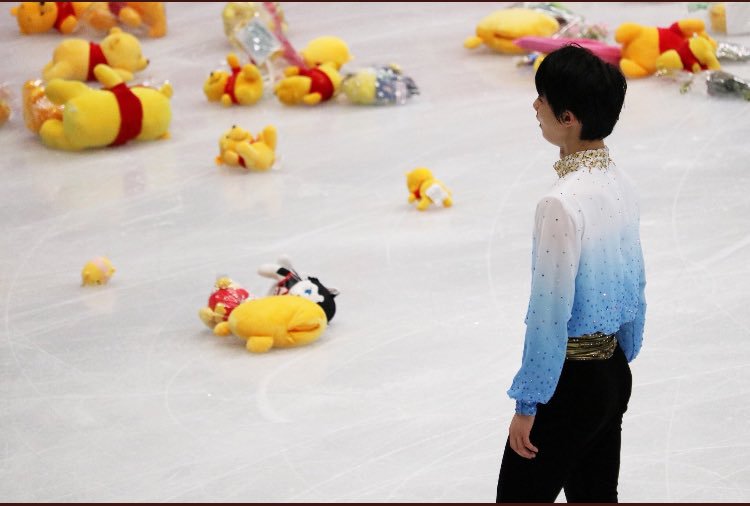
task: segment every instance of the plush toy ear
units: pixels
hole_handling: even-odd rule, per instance
[[[121,28],[117,27],[112,27],[110,30],[109,34],[113,34],[120,33],[122,32]]]
[[[19,7],[17,6],[13,7],[10,10],[11,15],[12,15],[17,17],[18,13],[18,11]]]

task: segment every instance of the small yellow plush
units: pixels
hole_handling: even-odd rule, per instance
[[[254,104],[263,96],[263,80],[260,72],[254,64],[248,63],[241,67],[238,57],[234,53],[230,53],[227,57],[227,62],[231,70],[231,74],[221,70],[211,72],[203,87],[204,92],[209,101],[220,101],[222,105],[229,106],[233,104],[248,105]]]
[[[153,140],[167,137],[171,116],[170,98],[172,94],[172,87],[167,83],[158,90],[146,87],[128,88],[116,72],[108,66],[99,64],[95,69],[96,77],[105,89],[92,89],[82,82],[56,79],[49,82],[45,91],[46,95],[53,104],[63,105],[62,120],[49,119],[43,123],[39,132],[41,139],[47,146],[58,149],[73,151],[91,148],[120,145],[132,139],[141,140]]]
[[[440,181],[435,179],[431,171],[423,167],[419,167],[406,174],[409,193],[408,203],[412,203],[418,200],[417,207],[418,210],[423,211],[433,204],[445,207],[451,207],[453,203],[450,190]]]
[[[82,286],[100,285],[108,283],[109,280],[115,272],[115,269],[109,259],[105,257],[96,257],[85,264],[82,273]]]
[[[648,26],[628,22],[620,25],[615,32],[615,40],[622,45],[620,67],[626,77],[634,78],[648,76],[661,69],[686,70],[690,72],[698,72],[705,69],[718,70],[720,65],[716,56],[716,42],[706,34],[704,21],[698,19],[684,19],[674,23],[667,28]]]
[[[727,33],[726,15],[726,8],[725,4],[720,2],[721,3],[711,3],[709,7],[709,14],[711,26],[711,30],[716,33],[725,34]]]
[[[526,36],[536,36],[545,37],[550,36],[559,30],[559,23],[555,18],[545,13],[536,10],[517,7],[513,7],[493,12],[481,20],[476,28],[476,36],[465,39],[464,46],[469,49],[474,49],[483,44],[500,53],[513,54],[523,54],[529,52],[512,43],[516,39]]]
[[[11,14],[16,17],[21,34],[34,34],[46,32],[54,28],[63,34],[71,34],[79,25],[79,21],[92,2],[22,2],[19,6],[11,8]]]
[[[57,78],[70,80],[85,81],[93,81],[95,77],[93,71],[98,64],[108,65],[118,73],[125,82],[133,79],[133,73],[145,69],[149,62],[142,54],[140,43],[136,37],[123,31],[115,26],[106,37],[98,44],[82,39],[73,38],[64,40],[55,48],[52,60],[43,68],[43,77],[47,81]]]
[[[157,38],[165,36],[167,32],[166,12],[163,2],[92,2],[90,7],[84,14],[84,19],[97,29],[105,31],[117,26],[118,22],[130,28],[141,30],[150,37]]]
[[[317,67],[325,63],[332,63],[338,71],[343,65],[353,59],[348,46],[345,41],[337,37],[331,36],[323,36],[312,40],[308,44],[300,53],[304,61],[310,67]]]
[[[232,166],[240,166],[248,170],[265,171],[271,168],[275,160],[275,151],[277,139],[277,131],[273,125],[269,125],[254,139],[249,132],[233,124],[231,129],[224,133],[219,141],[220,154],[216,158],[217,165],[226,164]]]
[[[227,321],[219,323],[214,328],[214,334],[221,336],[235,335],[246,341],[246,349],[254,353],[264,353],[273,348],[286,348],[302,346],[318,339],[327,326],[327,319],[324,311],[319,305],[303,297],[280,295],[255,299],[243,302],[232,311]]]
[[[305,69],[296,66],[288,67],[284,70],[285,77],[278,82],[275,87],[275,94],[282,103],[288,105],[306,104],[311,106],[330,99],[338,93],[343,79],[333,63],[329,62],[313,68]]]

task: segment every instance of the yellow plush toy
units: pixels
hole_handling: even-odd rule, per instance
[[[84,19],[96,29],[105,31],[120,24],[139,31],[153,38],[157,38],[165,36],[167,32],[166,12],[163,2],[91,2],[91,6],[84,13]]]
[[[714,70],[721,69],[716,54],[716,42],[706,34],[704,21],[698,19],[685,19],[674,23],[668,28],[645,26],[634,23],[624,23],[617,28],[614,39],[622,45],[622,57],[620,61],[620,67],[625,76],[633,78],[648,76],[661,69],[686,70],[692,72],[698,72],[705,69]]]
[[[81,274],[82,278],[82,286],[100,285],[108,283],[109,280],[115,272],[115,269],[109,259],[105,257],[96,257],[85,264]]]
[[[172,94],[172,87],[167,83],[158,90],[145,87],[128,88],[116,72],[108,66],[99,64],[94,71],[98,80],[105,88],[101,90],[90,88],[81,82],[58,79],[49,82],[45,91],[48,98],[55,104],[63,105],[62,120],[50,119],[44,122],[39,132],[42,140],[47,146],[58,149],[74,151],[90,148],[121,145],[132,139],[141,140],[153,140],[167,137],[171,116],[170,98]]]
[[[263,80],[260,72],[256,66],[250,63],[240,67],[239,59],[233,52],[227,56],[227,62],[231,69],[231,74],[221,70],[211,72],[203,87],[204,92],[209,101],[220,101],[225,107],[233,104],[248,105],[255,104],[263,95]]]
[[[419,167],[406,174],[409,193],[408,203],[412,203],[418,200],[417,207],[418,210],[423,211],[427,209],[430,204],[441,205],[444,207],[451,207],[453,203],[450,190],[440,181],[435,179],[431,171],[423,167]]]
[[[245,301],[234,309],[226,322],[218,323],[214,328],[214,333],[222,337],[232,334],[245,340],[247,350],[256,353],[264,353],[274,347],[285,348],[301,346],[316,341],[327,327],[326,314],[319,305],[303,297],[279,295]]]
[[[47,32],[53,28],[64,34],[71,34],[79,25],[79,21],[92,2],[22,2],[19,6],[11,8],[11,14],[16,17],[21,33],[26,34],[34,34]]]
[[[308,44],[300,53],[306,64],[310,67],[317,67],[325,63],[332,63],[334,67],[338,70],[346,63],[352,60],[353,58],[345,41],[337,37],[331,36],[323,36],[312,40]]]
[[[287,105],[295,105],[300,104],[313,105],[329,100],[338,93],[342,80],[341,76],[333,63],[328,62],[313,68],[305,69],[295,66],[286,68],[284,73],[286,77],[280,80],[275,87],[275,94],[281,102]]]
[[[220,153],[216,158],[217,165],[226,164],[232,166],[240,166],[248,170],[265,171],[271,168],[275,160],[275,151],[277,139],[277,131],[273,125],[269,125],[254,139],[249,132],[235,125],[221,136],[219,143]]]
[[[145,69],[149,61],[143,57],[140,44],[137,38],[130,34],[123,32],[119,27],[115,27],[110,30],[110,34],[102,40],[101,45],[82,39],[66,39],[55,48],[52,60],[43,68],[43,78],[48,81],[56,78],[83,81],[91,81],[95,79],[93,71],[98,64],[104,64],[110,66],[125,81],[133,80],[133,73]]]
[[[536,10],[517,7],[500,10],[492,13],[481,20],[476,29],[476,36],[467,38],[464,43],[465,48],[473,49],[483,44],[498,52],[509,54],[523,54],[529,52],[514,44],[513,40],[526,36],[536,36],[545,37],[550,36],[559,30],[559,23],[555,18],[545,13]]]

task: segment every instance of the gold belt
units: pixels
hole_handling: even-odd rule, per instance
[[[584,335],[579,337],[569,338],[566,353],[566,359],[571,360],[605,360],[610,358],[614,353],[617,343],[615,336],[597,332],[598,333]]]

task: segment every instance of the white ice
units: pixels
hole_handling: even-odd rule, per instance
[[[358,65],[395,61],[417,82],[422,94],[405,106],[376,108],[330,103],[312,108],[282,106],[269,91],[258,106],[226,109],[205,99],[201,86],[209,71],[222,68],[229,46],[219,17],[224,4],[168,4],[169,35],[142,42],[151,64],[139,79],[173,84],[171,139],[79,153],[49,150],[24,126],[20,111],[21,84],[40,75],[61,35],[21,36],[6,4],[0,16],[0,79],[13,91],[14,118],[1,129],[0,242],[0,498],[4,501],[338,501],[491,502],[513,404],[505,393],[520,363],[530,275],[531,229],[536,200],[555,180],[556,149],[542,140],[531,104],[536,96],[531,68],[518,68],[513,57],[461,46],[483,16],[507,3],[283,4],[292,43],[299,49],[317,35],[338,35],[347,41]],[[634,391],[624,422],[620,492],[621,501],[750,501],[750,102],[709,96],[700,80],[684,95],[676,84],[653,77],[630,81],[624,112],[608,144],[615,162],[634,177],[642,198],[642,236],[648,276],[648,312],[643,350],[632,364]],[[337,316],[319,341],[307,347],[250,355],[240,340],[215,338],[196,316],[221,273],[259,294],[269,285],[255,270],[286,252],[301,270],[340,290]],[[234,123],[256,132],[269,122],[278,126],[280,162],[276,172],[247,174],[214,165],[219,135]],[[574,10],[613,29],[624,20],[663,26],[690,15],[687,3],[621,4],[567,4]],[[455,207],[420,213],[408,204],[404,173],[427,165],[455,193]],[[107,287],[80,287],[80,271],[88,258],[106,254],[118,270]],[[733,63],[724,69],[750,79],[750,63]],[[717,37],[750,45],[750,36]]]

